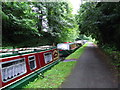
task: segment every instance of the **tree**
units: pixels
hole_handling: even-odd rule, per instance
[[[120,25],[119,27],[120,21],[120,14],[119,10],[120,6],[119,4],[120,2],[116,3],[115,2],[113,3],[106,2],[106,3],[99,2],[99,3],[88,2],[82,5],[81,6],[79,11],[79,15],[76,16],[78,24],[79,24],[79,29],[82,34],[85,34],[89,36],[90,35],[94,38],[100,42],[98,43],[102,45],[105,44],[111,44],[113,46],[117,46],[115,47],[120,48],[119,46],[120,46],[119,40],[120,36]]]
[[[73,15],[71,14],[72,10],[67,2],[38,2],[3,2],[2,5],[2,20],[3,42],[3,46],[8,46],[8,45],[12,46],[16,46],[23,47],[43,45],[55,43],[70,41],[74,41],[77,38],[78,34],[78,26]]]
[[[31,40],[34,36],[38,34],[37,27],[36,29],[36,24],[37,22],[35,20],[35,16],[34,18],[35,13],[33,13],[31,7],[30,9],[29,3],[25,2],[3,2],[2,5],[2,13],[4,13],[2,20],[2,25],[3,41],[3,46],[7,44],[7,45],[9,44],[13,46],[14,46],[24,43],[29,40]],[[6,17],[8,18],[3,18]],[[32,37],[29,37],[30,36]]]

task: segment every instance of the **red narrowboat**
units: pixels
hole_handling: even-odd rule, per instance
[[[1,54],[0,63],[1,63],[0,66],[0,83],[1,81],[0,88],[2,89],[6,89],[15,88],[21,85],[25,82],[28,81],[39,74],[51,67],[60,61],[59,56],[58,49],[57,51],[56,47],[41,47],[37,48],[39,47],[32,49],[32,48],[27,50],[27,49],[23,51],[17,51],[17,52],[13,54],[13,52],[9,52],[8,54],[8,52],[4,53]],[[42,50],[40,49],[42,48]],[[3,55],[4,54],[6,55]]]

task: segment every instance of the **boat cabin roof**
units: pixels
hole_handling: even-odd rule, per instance
[[[60,44],[56,44],[58,45],[62,44],[67,45],[76,44],[74,43],[58,43]]]
[[[0,58],[8,57],[12,56],[21,55],[25,54],[34,53],[45,51],[53,49],[57,48],[56,47],[50,46],[41,46],[37,47],[27,48],[24,50],[20,49],[22,50],[9,51],[9,50],[6,52],[1,52],[0,54]]]

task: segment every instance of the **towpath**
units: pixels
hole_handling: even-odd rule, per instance
[[[72,72],[65,81],[61,86],[61,88],[118,88],[118,78],[113,75],[114,74],[110,69],[106,63],[106,58],[100,53],[98,49],[100,49],[96,47],[90,43],[88,46],[89,47],[86,47],[85,51],[81,56],[77,62],[77,63],[73,70],[72,71]]]

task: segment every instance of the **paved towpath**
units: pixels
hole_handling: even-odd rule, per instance
[[[93,46],[92,47],[92,43],[91,45],[90,43],[88,48],[87,46],[85,52],[81,56],[77,62],[77,63],[69,77],[67,78],[66,79],[61,86],[61,88],[118,88],[118,78],[116,77],[114,77],[113,72],[111,72],[110,68],[108,68],[107,64],[106,64],[104,59],[105,59],[102,54],[98,53],[98,48],[97,48]]]

